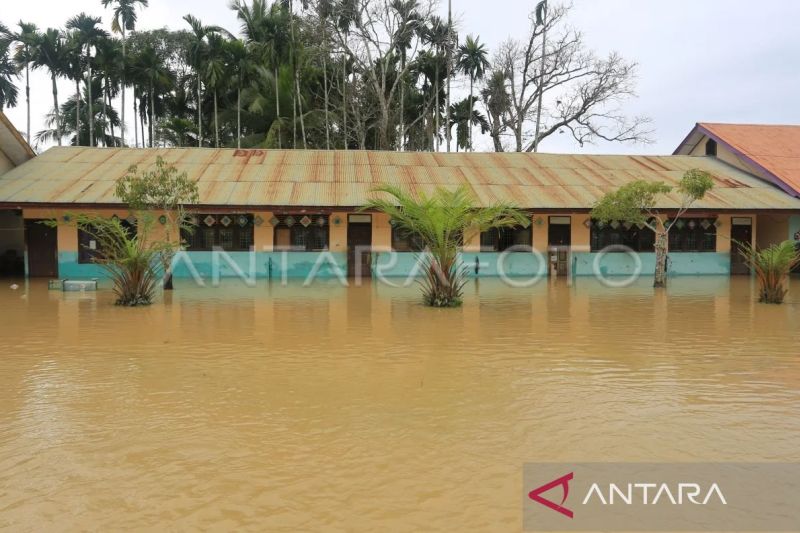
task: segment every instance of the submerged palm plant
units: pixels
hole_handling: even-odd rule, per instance
[[[785,241],[760,250],[749,243],[738,243],[740,252],[746,262],[753,270],[759,282],[759,301],[765,303],[782,304],[788,291],[788,277],[794,267],[800,264],[800,255],[793,241]]]
[[[375,210],[389,215],[394,225],[417,238],[424,247],[423,259],[426,273],[421,280],[424,304],[434,307],[459,307],[462,302],[463,287],[466,279],[466,268],[459,261],[459,252],[463,242],[479,233],[493,228],[510,227],[529,224],[530,220],[521,212],[509,205],[499,204],[484,208],[476,206],[473,196],[465,186],[450,191],[439,187],[431,196],[421,193],[415,196],[395,186],[382,186],[373,191],[385,196],[368,201],[363,210]]]
[[[108,218],[92,215],[77,215],[75,219],[77,227],[88,235],[96,242],[93,261],[107,272],[113,284],[113,290],[117,298],[116,305],[133,307],[152,304],[161,276],[161,266],[160,255],[169,244],[148,238],[155,221],[153,217],[137,218],[135,231],[117,218]]]

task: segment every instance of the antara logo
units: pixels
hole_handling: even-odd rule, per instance
[[[574,479],[574,472],[569,474],[554,480],[530,492],[529,496],[532,500],[545,506],[566,516],[571,519],[574,518],[574,512],[563,506],[569,495],[569,482]],[[541,495],[551,490],[558,486],[562,486],[562,492],[563,496],[559,505]]]
[[[591,484],[580,505],[586,505],[594,500],[603,505],[612,505],[616,504],[633,505],[640,503],[644,505],[657,505],[661,503],[667,503],[673,505],[683,505],[688,503],[695,505],[706,505],[717,502],[722,505],[727,505],[727,501],[718,484],[714,483],[705,491],[701,485],[694,483],[678,483],[675,487],[665,483],[630,483],[622,486],[609,482],[607,491],[603,491],[600,484],[595,482]],[[571,519],[574,519],[574,512],[565,506],[570,492],[570,482],[574,480],[574,471],[545,484],[531,491],[527,496],[532,500]],[[559,503],[543,496],[546,493],[561,486],[561,498]]]

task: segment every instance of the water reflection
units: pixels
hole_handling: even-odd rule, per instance
[[[45,284],[33,283],[16,291],[0,288],[0,329],[6,345],[0,364],[0,524],[13,530],[66,528],[113,529],[155,527],[167,520],[178,528],[285,530],[519,530],[519,491],[522,462],[597,461],[800,460],[796,443],[800,437],[800,306],[793,292],[785,306],[757,305],[750,279],[680,278],[665,293],[655,293],[646,280],[627,288],[610,290],[591,280],[544,283],[529,289],[513,289],[488,279],[469,283],[463,310],[433,310],[419,305],[416,289],[369,285],[347,289],[330,282],[311,287],[262,283],[254,290],[234,281],[213,289],[181,284],[156,305],[143,309],[116,309],[109,293],[49,293]]]

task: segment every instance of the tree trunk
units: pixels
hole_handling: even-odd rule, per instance
[[[52,89],[53,99],[54,105],[54,109],[56,120],[56,134],[58,138],[57,140],[58,146],[62,146],[63,129],[62,127],[60,111],[58,101],[58,92],[56,75],[51,73]]]
[[[133,119],[135,134],[135,147],[139,149],[139,131],[137,117],[138,112],[137,97],[137,91],[134,85],[133,98],[134,120]]]
[[[399,151],[405,151],[405,133],[404,110],[405,88],[405,83],[402,78],[400,81],[400,107],[399,111],[400,125]],[[401,53],[401,76],[405,72],[406,60],[406,54],[404,48]]]
[[[343,148],[345,151],[348,149],[347,116],[347,60],[345,54],[343,64],[343,86],[342,90],[343,102],[342,111],[343,109],[343,134],[344,144]]]
[[[155,144],[154,125],[155,114],[154,103],[154,85],[151,79],[150,86],[150,97],[149,116],[148,116],[150,131],[150,147],[153,148]]]
[[[278,146],[279,150],[282,146],[281,137],[280,106],[280,102],[279,79],[279,74],[277,66],[275,66],[274,70],[275,90],[276,118],[278,129]]]
[[[327,69],[327,54],[328,56],[327,46],[328,42],[325,27],[323,24],[323,40],[324,44],[323,57],[323,71],[324,93],[324,106],[325,124],[326,146],[326,150],[331,150],[330,141],[329,103],[329,95]]]
[[[217,90],[215,86],[214,91],[214,115],[215,137],[215,148],[219,148],[219,136],[218,113],[218,103]]]
[[[87,82],[87,98],[88,100],[87,105],[89,125],[89,146],[94,147],[94,123],[93,106],[92,83],[92,74],[91,55],[87,52],[88,77]]]
[[[31,116],[30,95],[29,72],[29,64],[27,61],[28,50],[26,45],[26,92],[27,114],[27,127],[26,138],[29,145],[31,144]]]
[[[472,123],[474,102],[473,97],[474,80],[474,76],[471,72],[470,77],[470,83],[469,106],[469,113],[467,122],[469,151],[474,153],[473,140]]]
[[[164,290],[174,290],[173,281],[173,275],[170,269],[167,269],[164,274],[163,287]]]
[[[115,136],[115,132],[113,122],[109,116],[107,119],[111,135],[112,145],[117,147],[117,144]],[[113,104],[110,92],[107,94],[108,102],[108,108],[113,110]],[[122,144],[120,142],[120,147]]]
[[[300,91],[299,76],[295,76],[295,81],[297,93],[297,99],[299,115],[300,122],[301,128],[301,135],[302,139],[303,149],[307,149],[307,144],[305,127],[304,120],[302,101],[300,95]]]
[[[667,269],[668,235],[661,222],[659,222],[659,227],[656,233],[655,242],[656,261],[654,283],[654,287],[659,288],[664,288],[667,284]]]
[[[120,146],[123,147],[126,145],[125,135],[126,131],[126,126],[125,122],[126,116],[126,90],[125,67],[127,65],[126,56],[126,38],[125,25],[122,23],[122,48],[123,66],[121,74],[121,139]]]
[[[202,148],[202,141],[203,137],[202,132],[202,98],[201,81],[199,73],[197,80],[198,85],[197,88],[198,104],[198,146]]]
[[[103,130],[102,135],[104,139],[107,133],[108,117],[108,109],[106,97],[108,94],[108,89],[107,78],[103,77],[103,88],[101,91],[102,106],[103,122]]]
[[[76,141],[75,146],[81,146],[80,137],[80,104],[81,100],[80,95],[80,79],[76,77],[76,115],[75,119],[76,129]]]
[[[440,125],[439,122],[439,76],[438,59],[437,61],[435,71],[435,98],[434,121],[434,141],[435,151],[438,152],[440,147],[439,138]]]
[[[241,83],[237,87],[237,148],[241,150]]]

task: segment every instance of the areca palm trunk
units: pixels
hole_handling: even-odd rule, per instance
[[[116,146],[117,144],[115,136],[115,132],[113,122],[107,115],[106,118],[111,135],[111,141],[113,146]],[[110,91],[107,92],[108,106],[109,109],[113,109],[112,106],[112,100]],[[108,86],[110,81],[106,77],[106,85]]]
[[[199,73],[197,79],[198,113],[198,146],[202,148],[202,96],[201,85],[202,83]]]
[[[76,134],[76,146],[80,146],[80,90],[80,78],[76,77],[76,112],[75,116]]]
[[[106,97],[109,93],[108,92],[108,85],[107,78],[103,78],[103,89],[101,89],[102,105],[102,110],[104,122],[103,123],[103,130],[102,134],[104,138],[106,135],[106,130],[108,122],[107,105]]]
[[[26,92],[27,114],[27,129],[26,136],[27,142],[30,146],[31,138],[31,117],[30,94],[29,74],[30,72],[29,63],[27,59],[28,52],[26,44]]]
[[[275,98],[276,110],[276,119],[278,127],[278,148],[281,149],[281,133],[280,110],[280,96],[278,74],[278,67],[274,65]]]
[[[241,149],[241,82],[238,83],[237,90],[237,148]]]
[[[125,131],[126,123],[125,125],[126,111],[126,88],[125,67],[127,62],[126,59],[126,36],[125,25],[123,22],[122,27],[122,50],[123,66],[121,74],[121,140],[120,144],[123,148],[125,145]]]
[[[302,101],[300,97],[300,89],[299,78],[297,75],[295,79],[296,88],[298,96],[297,97],[299,116],[301,128],[301,134],[303,146],[304,149],[307,149],[306,135],[304,121],[303,109],[302,105]]]
[[[63,127],[62,126],[59,105],[58,100],[58,96],[57,79],[55,73],[51,72],[52,92],[53,96],[54,110],[56,121],[56,130],[57,140],[58,146],[62,146]]]
[[[470,77],[470,83],[469,106],[469,113],[467,123],[468,131],[468,135],[469,151],[474,151],[472,143],[473,136],[472,131],[473,105],[474,107],[473,98],[474,76],[471,72]]]
[[[348,148],[347,117],[347,62],[345,54],[343,64],[343,86],[342,90],[343,100],[343,104],[342,108],[343,114],[343,130],[344,148],[345,152]]]
[[[89,146],[94,147],[94,126],[92,85],[92,74],[91,57],[87,46],[87,60],[88,72],[87,89],[88,103],[87,101],[88,109],[89,131]]]
[[[150,105],[149,114],[150,140],[150,146],[152,149],[155,145],[154,122],[155,117],[154,100],[154,85],[151,79],[150,86]]]
[[[218,113],[218,100],[217,89],[215,86],[214,91],[214,115],[215,137],[215,144],[216,148],[220,148],[219,141],[219,136]]]
[[[323,53],[323,70],[324,92],[324,105],[325,123],[326,145],[326,149],[330,151],[330,134],[329,111],[329,97],[327,69],[327,38],[325,35],[325,31],[323,28],[323,39],[325,43],[325,49]]]
[[[139,146],[139,129],[137,119],[138,110],[137,99],[137,92],[135,84],[134,86],[133,95],[133,99],[134,119],[133,121],[135,133],[135,147],[138,148]]]
[[[435,69],[435,98],[434,121],[434,125],[435,129],[434,134],[434,139],[435,151],[439,152],[439,133],[440,129],[439,118],[439,75],[438,60]]]
[[[400,122],[400,130],[399,149],[401,152],[405,150],[405,133],[404,110],[405,88],[405,82],[402,78],[400,81],[400,106],[399,110]],[[404,48],[401,53],[401,76],[404,76],[406,61],[406,53]]]

